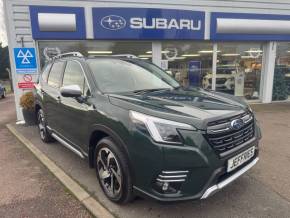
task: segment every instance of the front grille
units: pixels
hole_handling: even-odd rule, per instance
[[[245,114],[242,114],[244,115],[240,118],[244,120],[244,125],[241,129],[237,130],[233,130],[230,126],[230,122],[224,122],[224,123],[213,126],[208,127],[207,133],[205,137],[209,143],[216,152],[220,154],[228,151],[244,143],[245,143],[254,137],[254,120],[253,116],[249,113]]]
[[[227,79],[225,78],[216,78],[216,83],[219,84],[225,84],[225,83]]]

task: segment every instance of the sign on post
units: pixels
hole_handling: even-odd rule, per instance
[[[23,77],[22,81],[18,82],[18,88],[21,89],[32,89],[34,88],[34,84],[32,75],[28,74],[24,74]]]
[[[16,71],[17,74],[33,74],[37,73],[37,64],[36,57],[35,48],[14,48],[14,55]]]

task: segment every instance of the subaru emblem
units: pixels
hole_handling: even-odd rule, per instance
[[[242,128],[244,124],[244,121],[241,119],[237,119],[230,122],[232,123],[230,124],[232,129],[234,130],[238,130]]]
[[[103,17],[101,20],[101,26],[106,29],[111,30],[117,30],[125,28],[126,24],[126,20],[123,17],[115,15],[110,15]]]

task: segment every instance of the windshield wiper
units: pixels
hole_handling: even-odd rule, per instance
[[[155,89],[148,89],[136,90],[132,92],[138,94],[143,94],[153,92],[167,90],[172,90],[169,88],[157,88]]]

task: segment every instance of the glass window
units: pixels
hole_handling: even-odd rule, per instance
[[[230,43],[218,43],[217,55],[218,57],[217,61],[216,80],[216,90],[238,96],[244,96],[247,100],[254,99],[259,99],[260,95],[260,84],[263,52],[261,43],[248,43],[232,42]],[[208,75],[206,79],[205,83],[211,83],[211,75]]]
[[[204,42],[182,41],[167,41],[162,43],[162,64],[164,69],[178,81],[179,81],[182,86],[187,87],[191,86],[196,87],[200,87],[204,86],[203,82],[203,78],[207,75],[212,73],[212,65],[213,47],[212,43]],[[211,88],[208,84],[203,88]]]
[[[87,83],[85,79],[84,90],[84,92],[83,92],[85,96],[91,96],[91,92]]]
[[[142,59],[150,61],[152,60],[152,42],[148,41],[102,41],[85,40],[81,41],[42,41],[38,42],[41,62],[41,66],[44,66],[47,61],[51,58],[61,53],[74,52],[79,52],[86,56],[99,56],[120,55],[129,54],[134,55]]]
[[[65,70],[63,80],[63,86],[74,85],[78,85],[82,91],[83,89],[84,91],[84,83],[85,79],[83,71],[79,63],[75,61],[68,61]]]
[[[60,62],[55,62],[52,67],[50,71],[48,81],[48,85],[55,87],[59,87],[60,85],[62,75],[64,64],[66,62],[58,61]]]
[[[41,76],[43,81],[47,82],[47,79],[51,66],[50,62],[49,64],[48,64],[45,66]]]
[[[177,82],[170,76],[159,68],[154,65],[147,62],[136,59],[125,60],[106,58],[101,58],[97,59],[89,59],[88,63],[92,71],[100,89],[104,92],[112,93],[123,92],[129,92],[141,90],[154,89],[171,89],[179,86],[178,82]]]
[[[277,44],[277,52],[275,64],[274,78],[272,99],[273,101],[278,100],[285,100],[290,99],[290,43],[288,42],[281,42]]]

